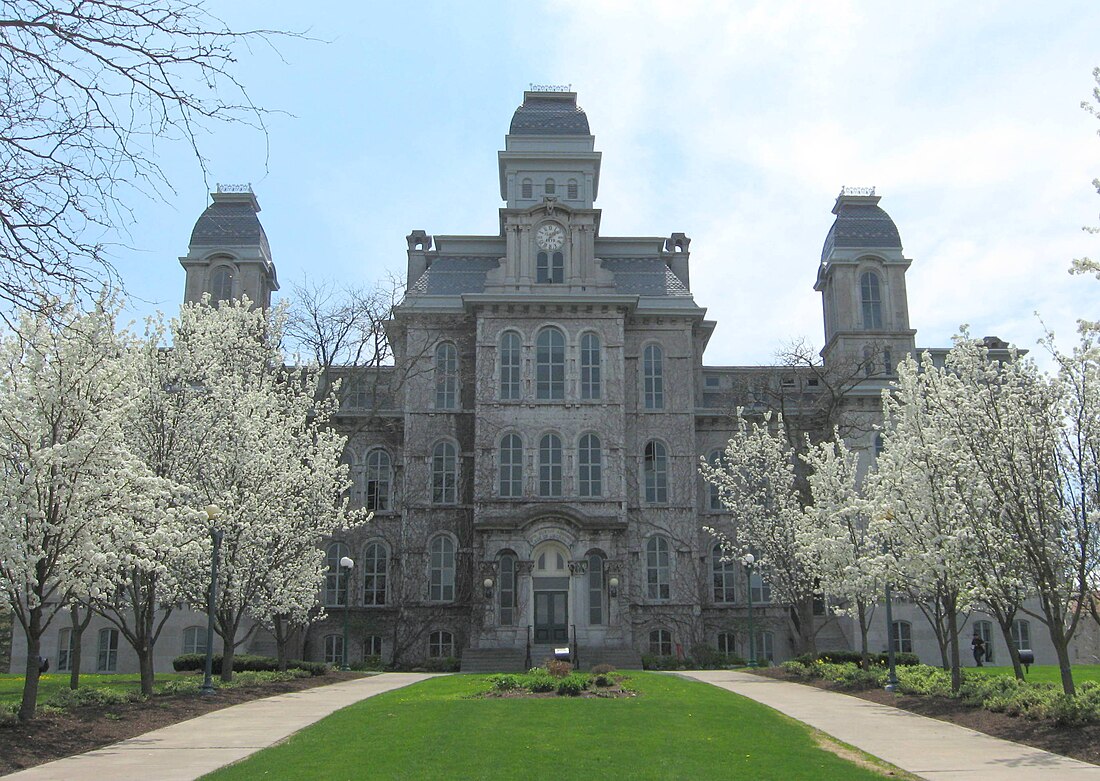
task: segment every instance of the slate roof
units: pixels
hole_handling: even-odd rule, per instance
[[[618,258],[602,260],[603,267],[614,274],[616,293],[629,294],[644,296],[691,296],[690,292],[660,258]]]
[[[196,247],[252,245],[259,244],[270,259],[271,252],[267,237],[252,205],[247,202],[231,202],[223,201],[212,203],[197,220],[190,239],[190,245]]]
[[[834,248],[848,249],[871,248],[902,248],[899,232],[893,221],[885,211],[876,205],[866,204],[842,203],[839,207],[836,218],[827,235],[822,251],[821,260],[825,263]]]
[[[487,272],[498,267],[498,258],[471,256],[442,256],[435,259],[427,270],[411,287],[412,292],[425,295],[455,296],[464,294],[485,292]],[[615,294],[647,296],[691,296],[690,292],[660,258],[617,258],[602,260],[603,267],[614,274]]]
[[[514,114],[511,123],[509,133],[513,135],[591,135],[587,115],[575,102],[575,98],[571,101],[567,100],[532,96],[527,98]]]
[[[412,290],[418,293],[430,295],[457,295],[484,292],[486,272],[499,266],[499,261],[495,258],[468,256],[444,256],[436,258],[425,272],[412,286]]]

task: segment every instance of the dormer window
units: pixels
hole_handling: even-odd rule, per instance
[[[544,189],[544,195],[556,195],[556,187],[555,180],[551,178],[547,178],[545,182]]]
[[[529,199],[533,198],[533,183],[531,179],[527,178],[521,182],[521,197],[525,199]]]

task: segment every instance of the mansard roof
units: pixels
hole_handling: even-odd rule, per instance
[[[257,200],[249,188],[249,192],[216,192],[212,194],[213,200],[196,222],[190,240],[190,246],[208,248],[259,245],[267,257],[272,257],[267,237],[257,215],[260,208]]]
[[[524,102],[514,113],[511,123],[509,133],[513,135],[590,135],[589,123],[585,111],[576,105],[576,92],[529,92],[524,92]]]
[[[469,256],[441,256],[434,259],[429,267],[411,286],[410,291],[422,295],[451,296],[486,292],[486,274],[500,265],[497,258]],[[636,295],[647,297],[690,297],[691,293],[661,258],[650,257],[604,259],[602,266],[614,275],[614,294]]]
[[[828,261],[834,249],[902,249],[899,231],[889,214],[878,206],[879,197],[873,194],[873,188],[870,195],[851,195],[852,188],[845,188],[839,196],[833,210],[836,218],[826,237],[821,256],[822,263]]]

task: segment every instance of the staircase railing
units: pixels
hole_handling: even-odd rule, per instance
[[[529,624],[527,628],[526,647],[525,664],[524,668],[525,672],[531,669],[532,665],[531,652],[531,632],[532,628]]]
[[[577,641],[576,624],[571,624],[572,632],[572,645],[573,649],[572,658],[572,664],[574,669],[578,669],[579,665],[579,649]]]

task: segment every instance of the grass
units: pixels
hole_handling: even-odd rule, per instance
[[[116,690],[140,691],[140,676],[136,674],[90,674],[82,673],[80,677],[80,687],[106,688]],[[23,676],[18,674],[0,674],[0,704],[18,703],[22,700]],[[40,677],[38,696],[39,704],[43,703],[52,694],[60,689],[67,689],[69,685],[69,672],[48,673]],[[155,679],[156,684],[161,684],[168,680],[189,677],[191,673],[158,673]]]
[[[1050,682],[1061,686],[1061,680],[1060,671],[1057,665],[1030,665],[1030,671],[1025,674],[1025,679],[1029,682]],[[1100,665],[1073,665],[1072,670],[1073,678],[1076,684],[1080,684],[1086,681],[1095,681],[1100,682]],[[966,674],[993,675],[1013,675],[1012,666],[1001,666],[965,667]]]
[[[883,775],[818,747],[810,729],[761,705],[706,684],[653,673],[632,673],[630,681],[640,696],[627,699],[475,699],[470,696],[489,689],[486,677],[465,675],[436,678],[370,698],[334,714],[280,744],[203,778],[209,781],[229,781],[262,778],[334,780],[373,777],[391,779],[463,779],[541,777],[562,779],[622,778],[641,779],[805,779],[814,781],[876,779]]]

